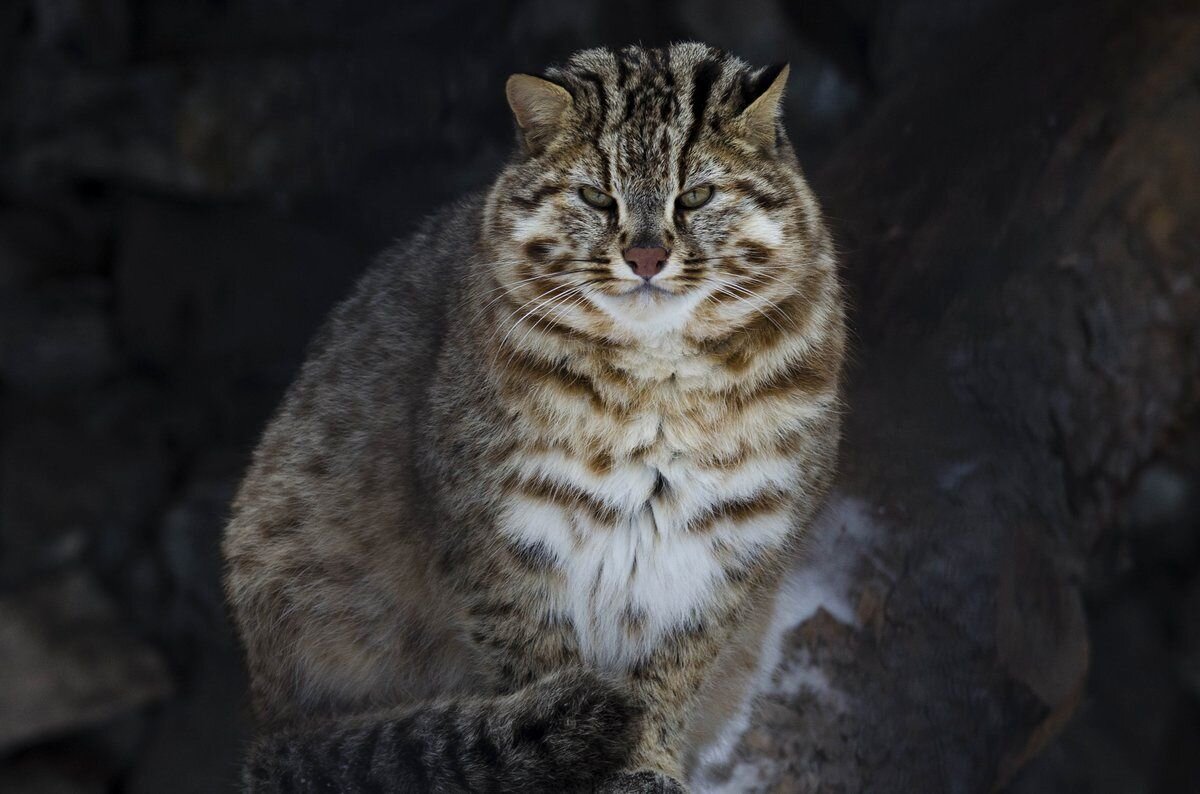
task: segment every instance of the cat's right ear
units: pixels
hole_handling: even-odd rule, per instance
[[[525,74],[515,74],[509,77],[506,86],[506,95],[525,144],[531,153],[537,153],[546,145],[558,130],[563,116],[572,103],[572,98],[569,92],[561,86],[545,79]]]

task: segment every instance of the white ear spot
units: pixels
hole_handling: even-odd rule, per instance
[[[779,223],[764,215],[756,214],[748,217],[744,222],[740,230],[744,238],[773,248],[781,245],[783,241],[782,227]]]

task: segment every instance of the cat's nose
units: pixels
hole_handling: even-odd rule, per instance
[[[661,247],[631,247],[623,250],[623,257],[626,262],[637,275],[648,281],[662,270],[669,256],[669,251]]]

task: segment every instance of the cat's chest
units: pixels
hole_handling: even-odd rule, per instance
[[[767,456],[751,457],[736,466],[716,467],[706,464],[697,451],[650,443],[635,457],[602,467],[561,450],[531,452],[518,462],[501,513],[501,530],[515,542],[535,546],[555,559],[555,584],[546,608],[573,623],[583,654],[597,664],[614,667],[627,666],[648,653],[674,629],[697,621],[721,603],[733,563],[781,546],[790,530],[787,501],[778,497],[792,484],[796,468],[791,461]]]

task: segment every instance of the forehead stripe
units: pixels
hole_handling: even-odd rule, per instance
[[[713,85],[720,74],[720,64],[710,60],[706,60],[698,64],[693,74],[693,83],[690,96],[692,117],[689,132],[685,142],[680,151],[678,166],[678,175],[681,189],[686,178],[685,163],[690,150],[698,138]]]
[[[608,95],[601,77],[590,71],[582,71],[577,74],[579,78],[589,83],[594,87],[600,107],[600,113],[595,130],[595,134],[598,134],[605,129],[609,114]]]

